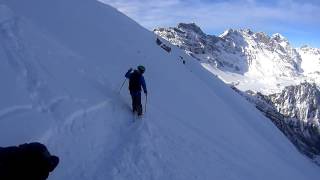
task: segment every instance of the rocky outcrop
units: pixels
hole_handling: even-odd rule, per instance
[[[320,165],[319,156],[320,158],[320,128],[319,124],[320,120],[319,116],[320,104],[320,93],[315,84],[303,83],[296,86],[288,86],[280,93],[269,95],[264,95],[260,93],[256,93],[252,91],[242,92],[233,87],[234,90],[243,96],[275,124],[288,138],[296,147],[301,152],[313,160]]]

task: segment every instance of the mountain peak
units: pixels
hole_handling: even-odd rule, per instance
[[[204,33],[199,26],[194,23],[179,23],[177,27],[180,29],[186,30],[190,30],[195,32],[199,34],[204,34]]]
[[[247,28],[245,29],[241,29],[241,33],[242,32],[249,35],[253,35],[254,33],[251,29]]]
[[[278,42],[286,41],[287,42],[288,41],[284,36],[279,33],[276,33],[274,34],[270,37]]]
[[[233,34],[238,34],[239,32],[240,31],[230,28],[226,30],[218,37],[222,37],[220,38],[224,37],[229,36]]]
[[[243,29],[238,29],[240,30],[230,28],[220,35],[220,37],[224,37],[232,35],[249,36],[255,36],[253,35],[258,34],[261,32],[257,33],[253,32],[251,29],[247,28]],[[265,33],[261,33],[264,35],[265,35]]]
[[[220,36],[220,37],[224,37],[232,35],[237,35],[251,37],[262,39],[262,38],[265,39],[270,39],[270,37],[264,32],[255,32],[248,28],[242,29],[238,29],[240,30],[230,28],[230,29],[227,30],[223,32]],[[279,37],[282,37],[284,36],[281,36],[279,33]]]
[[[254,34],[261,36],[271,38],[264,32],[257,32]]]

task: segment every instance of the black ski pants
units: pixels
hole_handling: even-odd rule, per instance
[[[142,110],[143,112],[142,108],[141,99],[141,92],[138,93],[134,92],[130,92],[132,99],[132,108],[133,112],[137,112],[139,114],[137,115],[142,115]]]

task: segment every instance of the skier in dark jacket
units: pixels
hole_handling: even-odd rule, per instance
[[[55,156],[50,155],[47,149],[43,144],[37,143],[30,143],[28,144],[23,144],[18,146],[6,147],[4,148],[0,147],[0,179],[3,180],[44,180],[48,178],[50,172],[52,172],[59,163],[59,158]]]
[[[147,90],[145,80],[143,76],[143,74],[145,71],[145,67],[140,65],[140,66],[137,67],[137,70],[134,70],[132,73],[132,69],[131,67],[125,75],[125,77],[129,79],[129,89],[132,99],[132,108],[133,112],[137,112],[139,116],[141,116],[143,111],[141,101],[141,93],[142,87],[144,92],[147,96]]]

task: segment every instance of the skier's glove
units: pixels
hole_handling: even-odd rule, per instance
[[[127,71],[130,72],[134,69],[131,68]]]

